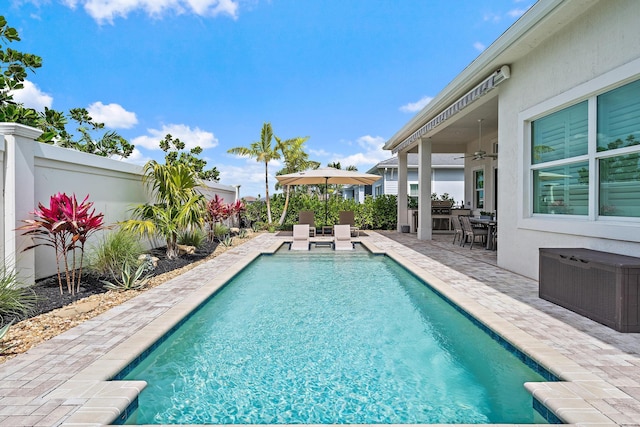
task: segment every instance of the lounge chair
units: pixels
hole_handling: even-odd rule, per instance
[[[339,225],[349,225],[352,238],[353,237],[359,237],[359,228],[355,224],[354,211],[339,211]]]
[[[315,237],[316,235],[316,229],[314,217],[314,212],[312,211],[300,211],[299,214],[299,219],[298,223],[301,224],[308,224],[309,226],[309,233],[310,237]]]
[[[351,250],[354,248],[353,243],[351,240],[351,232],[350,227],[347,223],[342,225],[334,225],[334,237],[333,242],[334,250]]]
[[[308,224],[297,224],[293,226],[293,240],[290,246],[290,250],[309,250],[310,248],[309,231],[310,229]]]

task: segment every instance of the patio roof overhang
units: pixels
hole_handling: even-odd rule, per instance
[[[505,64],[509,64],[511,72],[518,73],[514,64],[562,28],[565,22],[569,21],[595,4],[598,0],[538,0],[528,11],[447,85],[434,99],[411,119],[386,142],[383,148],[394,153],[403,152],[416,152],[421,139],[430,138],[432,145],[432,152],[449,153],[465,152],[468,144],[477,137],[477,119],[483,119],[483,130],[486,135],[497,134],[498,118],[498,90],[493,90],[496,86],[494,76]],[[473,102],[469,104],[469,98],[474,98]]]
[[[420,138],[428,135],[431,131],[469,106],[477,101],[495,88],[502,82],[510,77],[510,69],[508,65],[504,65],[484,79],[481,83],[476,86],[443,110],[438,114],[415,131],[408,137],[394,147],[391,151],[395,154],[402,151],[409,151],[409,148],[415,145]]]

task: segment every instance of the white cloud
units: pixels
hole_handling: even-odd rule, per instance
[[[49,95],[41,91],[36,85],[29,81],[25,80],[23,83],[23,88],[11,92],[13,95],[14,101],[24,104],[27,108],[32,108],[38,111],[44,111],[45,107],[50,108],[54,99]]]
[[[63,4],[73,9],[80,6],[95,20],[101,24],[107,22],[113,24],[114,19],[118,17],[126,18],[131,13],[137,10],[141,10],[153,18],[160,18],[167,13],[181,14],[188,13],[192,13],[201,16],[207,16],[212,17],[222,14],[226,14],[233,18],[237,18],[238,5],[237,0],[63,0]]]
[[[308,149],[309,154],[319,157],[327,157],[331,155],[331,153],[323,149],[319,149],[319,150],[309,148],[311,149]]]
[[[490,12],[484,14],[483,19],[485,21],[496,23],[500,22],[502,18],[500,15],[495,13]]]
[[[434,98],[427,96],[425,96],[419,100],[418,101],[413,103],[409,103],[400,107],[400,111],[405,112],[415,112],[419,111],[429,103]]]
[[[216,167],[220,173],[220,183],[226,185],[241,185],[241,197],[248,196],[265,196],[265,173],[264,164],[258,162],[253,158],[244,158],[245,162],[240,165],[227,165],[216,164]],[[270,162],[268,167],[269,177],[269,191],[270,195],[275,193],[275,185],[277,181],[274,174],[283,166],[274,162]]]
[[[87,110],[94,121],[100,123],[104,123],[107,127],[116,129],[120,128],[129,129],[138,123],[138,121],[135,113],[126,111],[121,105],[112,103],[105,105],[101,102],[95,102],[88,107]]]
[[[227,14],[236,19],[237,15],[238,3],[232,0],[187,0],[187,2],[195,13],[202,16],[215,16],[219,14]]]
[[[148,135],[138,136],[131,141],[134,145],[143,147],[150,150],[160,150],[159,143],[168,133],[175,139],[180,139],[185,145],[187,150],[199,145],[203,150],[214,147],[218,145],[218,140],[213,133],[202,130],[199,128],[192,129],[188,126],[181,124],[172,124],[168,125],[163,125],[161,129],[147,129]]]
[[[121,160],[128,163],[132,163],[137,165],[141,165],[141,166],[147,163],[147,161],[151,160],[151,157],[145,156],[138,148],[134,148],[134,149],[130,156],[124,159],[116,158],[119,160]]]
[[[479,42],[475,42],[473,45],[473,47],[477,50],[481,52],[485,50],[486,48],[486,47],[483,43]]]
[[[530,7],[529,5],[528,7],[520,9],[513,9],[507,12],[507,15],[513,18],[518,18],[524,14]]]
[[[359,171],[363,172],[381,161],[391,157],[391,152],[382,149],[386,140],[379,136],[364,135],[356,140],[357,145],[363,148],[363,151],[349,155],[334,155],[332,162],[340,162],[342,169],[352,165],[357,167]]]

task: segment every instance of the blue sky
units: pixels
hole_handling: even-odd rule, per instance
[[[262,123],[271,122],[275,134],[283,139],[309,135],[306,147],[311,159],[324,165],[338,160],[343,167],[354,165],[362,172],[392,155],[381,148],[386,141],[531,6],[534,0],[4,0],[10,4],[1,11],[23,40],[10,45],[14,49],[42,56],[44,65],[28,78],[27,86],[15,97],[26,105],[43,111],[45,106],[66,112],[80,106],[136,145],[136,151],[127,161],[141,164],[150,159],[163,160],[158,143],[168,132],[188,145],[201,145],[205,160],[220,171],[220,184],[241,185],[241,196],[264,195],[264,166],[254,160],[226,154],[229,148],[249,145],[260,138]],[[269,167],[271,192],[281,163],[275,161]]]

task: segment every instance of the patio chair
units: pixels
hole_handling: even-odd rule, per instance
[[[479,237],[486,245],[486,240],[488,236],[488,230],[485,228],[481,228],[473,227],[468,217],[464,216],[459,217],[464,233],[464,238],[462,244],[463,248],[467,242],[467,240],[471,242],[470,249],[472,249],[474,243]]]
[[[454,232],[454,236],[452,244],[455,244],[458,239],[461,246],[464,239],[465,234],[459,219],[458,215],[452,215],[451,218],[451,222],[453,226]]]
[[[310,237],[315,237],[316,235],[316,229],[314,217],[314,212],[312,211],[300,211],[299,214],[299,224],[305,224],[309,225],[309,233]]]
[[[295,224],[293,227],[293,240],[290,245],[290,250],[309,250],[310,248],[309,231],[310,229],[308,224]]]
[[[350,225],[350,232],[352,237],[359,237],[359,228],[355,224],[354,211],[339,211],[339,225]]]
[[[334,225],[334,237],[333,242],[334,250],[351,250],[354,248],[353,243],[351,240],[351,232],[349,224],[343,224],[341,225]]]

